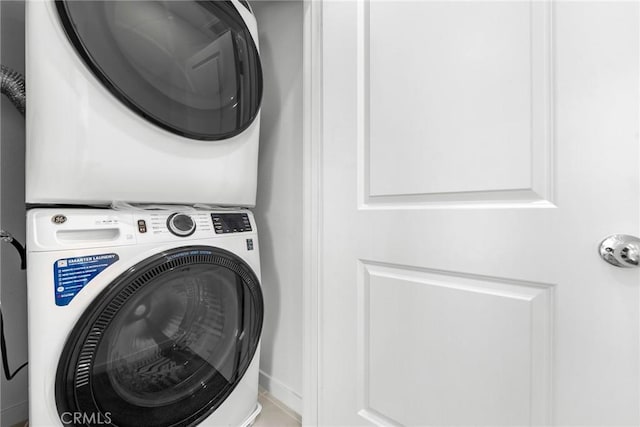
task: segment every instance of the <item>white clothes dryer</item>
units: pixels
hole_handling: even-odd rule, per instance
[[[257,403],[260,336],[263,319],[263,310],[258,243],[255,222],[250,211],[155,210],[67,209],[35,209],[28,212],[28,272],[30,423],[33,427],[73,425],[154,426],[246,426],[253,422],[262,407]]]
[[[139,1],[90,0],[30,0],[26,7],[26,69],[27,93],[26,202],[32,204],[108,204],[114,201],[146,203],[206,203],[229,206],[254,206],[256,198],[258,146],[263,79],[258,49],[257,23],[246,1],[143,0]]]

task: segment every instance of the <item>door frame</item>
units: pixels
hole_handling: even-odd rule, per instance
[[[303,353],[303,400],[302,423],[306,426],[319,426],[320,359],[322,344],[321,338],[322,320],[321,315],[323,306],[322,295],[322,218],[323,112],[323,42],[323,23],[322,14],[325,0],[303,0],[303,154],[303,217],[302,224],[303,232],[302,253],[303,259],[302,273],[303,299],[302,313],[303,321],[302,335]]]

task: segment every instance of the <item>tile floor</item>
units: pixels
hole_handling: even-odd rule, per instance
[[[264,390],[261,389],[259,395],[259,401],[262,406],[262,410],[256,419],[253,427],[301,427],[301,421],[300,416]]]

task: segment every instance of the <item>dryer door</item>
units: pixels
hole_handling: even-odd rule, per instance
[[[56,7],[66,34],[83,61],[109,91],[140,116],[169,131],[192,139],[215,140],[231,138],[246,129],[258,115],[262,94],[262,74],[258,50],[245,21],[232,1],[197,1],[185,0],[163,1],[92,1],[56,0]],[[248,14],[243,6],[236,4]]]
[[[263,300],[257,277],[247,265],[235,255],[218,248],[202,246],[191,246],[167,251],[132,267],[107,287],[82,316],[67,341],[57,369],[56,388],[57,409],[62,419],[70,414],[80,414],[91,419],[88,424],[111,424],[119,426],[184,426],[197,424],[217,408],[230,394],[243,376],[255,353],[259,342],[263,317]]]

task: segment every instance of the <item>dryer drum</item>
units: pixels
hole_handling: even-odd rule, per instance
[[[132,267],[111,283],[82,316],[68,338],[58,365],[56,384],[56,401],[59,414],[78,413],[120,426],[182,426],[195,425],[212,413],[229,395],[245,373],[258,347],[263,319],[263,299],[257,277],[247,265],[235,255],[222,249],[205,246],[189,246],[174,249],[155,256]]]
[[[61,22],[67,36],[84,63],[111,93],[140,116],[169,131],[192,139],[218,140],[231,138],[247,129],[258,115],[262,96],[262,71],[257,47],[244,20],[231,1],[125,1],[99,0],[87,2],[55,0]]]

